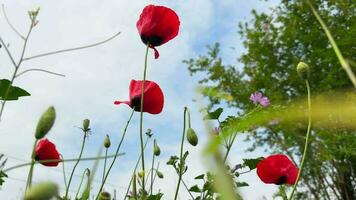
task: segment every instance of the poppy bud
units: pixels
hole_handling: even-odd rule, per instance
[[[104,146],[105,148],[109,148],[111,145],[110,139],[108,134],[107,136],[106,134],[106,137],[104,141]]]
[[[165,178],[164,177],[163,173],[159,171],[157,171],[157,176],[161,179]]]
[[[27,191],[24,197],[24,200],[46,200],[51,199],[56,196],[58,195],[58,187],[55,183],[49,182],[44,182],[33,186]]]
[[[138,172],[139,179],[140,177],[141,179],[145,176],[145,172],[142,170]]]
[[[188,128],[187,133],[187,139],[190,144],[194,146],[196,146],[198,143],[198,138],[195,132],[192,128]]]
[[[83,129],[85,132],[90,130],[89,125],[90,127],[90,120],[88,119],[84,119],[83,122]]]
[[[154,141],[154,154],[155,156],[159,156],[161,152],[160,148],[157,143],[155,139]]]
[[[36,139],[40,139],[44,137],[49,131],[52,127],[55,121],[56,115],[55,108],[52,106],[51,106],[43,113],[39,121],[38,122],[36,129],[35,134]]]
[[[307,66],[307,64],[303,62],[299,62],[297,66],[297,72],[301,79],[302,78],[304,80],[308,80],[310,75],[310,68],[308,64]]]
[[[98,200],[111,200],[111,196],[110,193],[106,192],[101,192],[99,196]]]

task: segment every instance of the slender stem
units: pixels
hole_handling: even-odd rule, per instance
[[[106,148],[105,155],[104,163],[103,172],[102,183],[103,183],[105,178],[106,168],[107,158],[108,148]]]
[[[74,199],[76,200],[78,196],[83,182],[85,174],[86,173],[88,169],[85,169],[81,177],[81,180],[79,185]]]
[[[306,85],[308,94],[308,126],[305,141],[304,149],[300,166],[296,181],[294,185],[293,189],[289,198],[289,200],[292,200],[297,186],[300,179],[300,176],[302,172],[305,160],[308,147],[309,143],[309,137],[311,129],[311,94],[309,82],[308,80],[305,81]]]
[[[191,192],[190,192],[188,187],[184,180],[182,178],[182,182],[185,188],[189,194],[192,198],[192,200],[194,200],[195,199]]]
[[[235,133],[232,138],[229,142],[229,144],[228,144],[226,152],[224,156],[223,162],[225,163],[232,147],[235,140],[237,136],[237,133]]]
[[[121,33],[122,32],[118,32],[111,36],[111,37],[99,42],[83,46],[79,47],[71,48],[60,50],[55,51],[51,52],[44,53],[29,57],[23,59],[23,61],[27,61],[36,58],[47,56],[61,53],[73,51],[84,49],[94,47],[105,43],[108,42],[113,39]]]
[[[183,168],[185,164],[183,161],[183,149],[185,136],[186,120],[186,115],[187,109],[185,106],[184,111],[184,119],[183,126],[182,137],[180,149],[180,157],[179,172],[179,176],[174,200],[177,200],[180,184],[180,183],[182,179],[183,172]]]
[[[71,159],[57,159],[45,160],[37,161],[33,164],[36,164],[41,163],[39,164],[54,162],[74,162],[79,160],[82,161],[100,160],[106,158],[102,156],[98,156],[100,157],[89,157],[78,159],[79,158]],[[30,162],[22,164],[7,168],[8,169],[3,170],[3,172],[8,172],[13,170],[16,169],[27,166],[31,165],[32,162]],[[111,155],[107,156],[107,158],[111,158],[121,156],[125,154],[123,153],[121,153],[117,155]]]
[[[332,35],[330,31],[323,21],[318,13],[314,8],[309,0],[307,0],[307,2],[309,5],[314,15],[322,27],[335,52],[336,55],[341,65],[346,72],[349,78],[353,84],[356,89],[356,78],[349,64],[343,56],[339,48]]]
[[[65,188],[67,188],[67,181],[66,176],[65,165],[63,161],[62,164],[62,169],[64,181]],[[64,155],[60,154],[61,159],[63,160],[63,156]]]
[[[26,191],[27,191],[30,186],[31,186],[32,182],[33,172],[35,160],[35,150],[38,140],[37,138],[34,143],[31,156],[31,160],[30,169],[28,175],[26,186],[25,192]]]
[[[147,44],[144,61],[144,62],[143,81],[141,94],[140,111],[140,139],[141,153],[141,157],[142,171],[146,172],[145,171],[145,162],[144,157],[143,138],[143,112],[144,94],[145,86],[147,67],[147,61],[149,46],[149,44]],[[142,179],[142,183],[143,196],[145,193],[144,194],[145,189],[145,178],[143,175]]]
[[[21,39],[25,40],[25,37],[20,34],[18,30],[17,32],[17,29],[13,26],[8,17],[6,13],[4,4],[2,4],[2,9],[4,17],[6,20],[6,21],[10,27]]]
[[[150,192],[151,196],[153,191],[153,183],[154,169],[154,164],[155,158],[154,149],[153,152],[152,160],[151,171],[151,177]]]
[[[117,147],[115,155],[117,155],[118,154],[124,139],[127,131],[128,126],[130,123],[134,113],[135,109],[133,108],[129,118],[124,129],[121,139]],[[105,178],[104,178],[99,190],[99,191],[96,197],[96,200],[99,198],[100,193],[102,190],[108,177],[111,170],[116,160],[116,157],[114,157],[113,161],[112,161],[110,166],[109,167],[107,172],[106,173]]]
[[[0,35],[0,42],[4,48],[8,55],[14,67],[16,68],[16,63],[10,51],[5,43],[1,37]]]
[[[15,78],[17,78],[22,75],[28,72],[34,71],[38,71],[48,73],[53,75],[65,77],[65,75],[59,73],[53,72],[47,70],[34,68],[32,69],[28,69],[21,72],[16,75]]]
[[[141,155],[140,154],[135,165],[135,168],[134,169],[131,177],[133,177],[135,174],[138,167],[139,163],[141,159]],[[133,180],[133,178],[131,178],[130,182],[129,182],[127,190],[125,195],[124,200],[126,200],[128,194]],[[148,141],[149,137],[147,137],[144,145],[144,149],[146,148]]]
[[[82,144],[80,152],[78,159],[73,168],[70,176],[67,188],[66,187],[65,199],[68,199],[68,195],[71,182],[76,168],[79,163],[82,156],[82,155],[84,148],[87,136],[87,132],[84,132],[83,137]]]

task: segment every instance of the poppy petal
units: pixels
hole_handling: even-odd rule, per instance
[[[36,146],[35,150],[36,160],[40,161],[45,160],[59,160],[60,158],[60,156],[56,148],[55,144],[54,144],[47,139],[41,139]],[[58,163],[60,162],[47,162],[45,163],[41,163],[42,165],[51,167],[58,166]]]

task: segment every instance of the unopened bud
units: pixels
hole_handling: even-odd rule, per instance
[[[138,177],[142,179],[145,175],[145,172],[142,170],[138,172]]]
[[[165,178],[164,177],[163,173],[159,171],[157,171],[157,176],[161,179]]]
[[[86,132],[90,130],[89,125],[90,127],[90,120],[88,119],[84,119],[83,122],[83,130]]]
[[[159,156],[161,152],[160,148],[157,143],[155,139],[154,141],[154,154],[155,156]]]
[[[106,192],[101,192],[99,196],[98,200],[111,200],[111,196],[110,193]]]
[[[104,146],[105,148],[109,148],[111,145],[110,139],[108,134],[107,136],[106,134],[106,137],[104,141]]]
[[[188,128],[187,133],[187,139],[190,144],[194,146],[196,146],[198,143],[198,138],[195,132],[192,128]]]
[[[309,65],[303,62],[299,62],[297,66],[297,72],[300,77],[304,80],[308,80],[310,75],[310,69]]]
[[[48,200],[58,196],[58,187],[55,183],[49,182],[44,182],[33,186],[27,191],[24,197],[24,200]]]
[[[40,139],[44,137],[49,131],[52,127],[55,121],[56,115],[55,108],[52,106],[51,106],[43,113],[39,121],[38,122],[36,129],[35,134],[36,139]]]

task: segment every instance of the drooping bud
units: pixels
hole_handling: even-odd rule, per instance
[[[107,192],[101,192],[99,196],[98,200],[111,200],[111,194]]]
[[[308,80],[310,75],[310,69],[309,65],[303,62],[299,62],[297,66],[297,72],[300,77],[304,80]]]
[[[145,175],[145,172],[142,170],[138,172],[138,177],[142,179]]]
[[[86,132],[90,130],[89,125],[90,127],[90,120],[88,119],[84,119],[83,122],[83,130]]]
[[[187,133],[187,139],[190,144],[194,146],[196,146],[198,143],[198,138],[195,132],[192,128],[188,128]]]
[[[44,137],[49,131],[52,127],[55,121],[56,115],[55,108],[52,106],[51,106],[43,113],[39,121],[38,122],[35,133],[35,137],[36,139],[40,139]]]
[[[163,173],[159,171],[157,171],[157,176],[161,179],[165,178],[164,177]]]
[[[48,200],[58,196],[58,191],[59,191],[58,187],[55,183],[49,182],[44,182],[33,186],[27,191],[24,197],[24,200]]]
[[[104,146],[105,148],[109,148],[111,145],[111,143],[109,135],[107,134],[105,139],[104,142]]]
[[[155,139],[154,141],[154,154],[155,156],[159,156],[161,152],[160,148],[157,143]]]
[[[147,129],[146,134],[149,138],[151,138],[153,134],[152,135],[152,130],[151,129]]]

